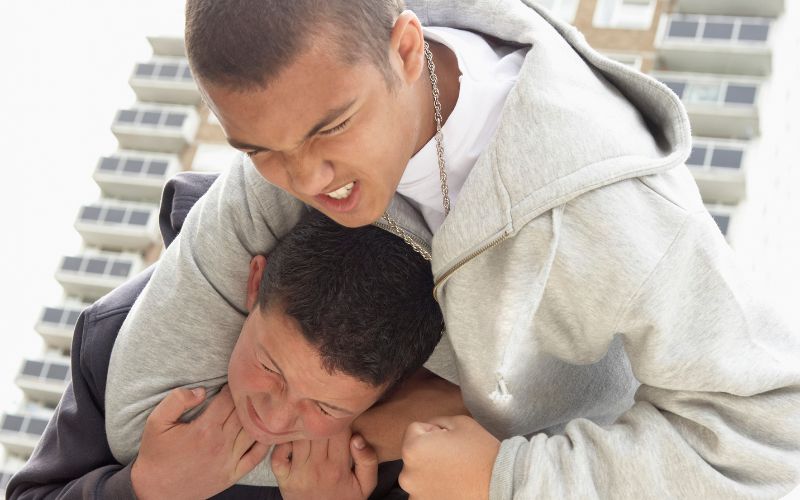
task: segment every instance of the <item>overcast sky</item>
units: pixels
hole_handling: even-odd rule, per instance
[[[0,155],[3,175],[0,180],[0,306],[3,321],[0,330],[0,411],[13,409],[22,397],[13,382],[23,356],[41,354],[44,344],[33,328],[43,305],[59,304],[63,292],[53,276],[61,255],[80,251],[81,239],[72,226],[80,204],[94,201],[100,193],[90,176],[99,156],[116,150],[116,142],[109,127],[116,110],[136,101],[127,81],[135,62],[148,59],[151,53],[146,35],[181,34],[183,21],[183,0],[74,0],[67,2],[56,0],[0,0]]]

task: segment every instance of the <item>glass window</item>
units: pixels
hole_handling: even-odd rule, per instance
[[[44,366],[44,362],[34,361],[25,361],[22,371],[23,375],[34,377],[39,377],[42,373]]]
[[[738,39],[744,41],[766,41],[769,33],[769,24],[760,24],[742,23],[740,30]]]
[[[109,208],[106,212],[104,219],[105,222],[110,223],[114,223],[118,224],[123,222],[125,215],[126,211],[123,209]]]
[[[49,421],[37,418],[30,418],[27,426],[26,433],[32,435],[41,436],[45,430],[48,422]]]
[[[147,171],[148,175],[160,176],[164,176],[167,170],[168,166],[168,162],[159,160],[151,161]]]
[[[730,216],[726,215],[716,214],[712,214],[713,219],[719,228],[723,235],[727,235],[727,233],[730,221]]]
[[[683,38],[695,38],[697,32],[699,27],[699,22],[695,21],[685,21],[671,20],[668,32],[668,37]]]
[[[159,74],[158,73],[159,78],[166,78],[171,79],[177,76],[179,68],[176,64],[165,64],[160,67]]]
[[[104,157],[100,159],[99,169],[103,171],[112,172],[117,170],[120,160],[117,158],[108,157]]]
[[[685,98],[687,102],[700,103],[716,103],[719,101],[720,91],[720,86],[716,83],[696,83],[688,87]]]
[[[707,152],[707,146],[693,146],[690,156],[687,160],[687,164],[697,166],[702,166],[705,164],[705,160]]]
[[[165,125],[172,127],[181,127],[186,119],[186,115],[182,113],[169,113],[166,120]]]
[[[86,268],[86,272],[93,274],[104,274],[107,263],[107,260],[98,258],[92,258],[88,260]]]
[[[100,216],[101,208],[94,206],[86,206],[81,209],[79,217],[81,220],[88,221],[95,221],[99,220]]]
[[[671,89],[674,93],[678,95],[678,97],[682,98],[684,93],[687,86],[686,82],[666,81],[662,82]]]
[[[67,317],[65,322],[66,326],[73,327],[76,325],[81,313],[80,311],[74,310],[72,311],[68,311]]]
[[[187,64],[183,69],[181,76],[182,80],[192,80],[193,78],[190,67]]]
[[[728,40],[732,38],[733,30],[733,24],[729,22],[725,23],[719,22],[707,22],[703,31],[703,39],[723,39]]]
[[[128,262],[117,261],[112,266],[110,274],[116,277],[125,277],[129,276],[132,266],[132,264]]]
[[[129,158],[125,160],[123,171],[126,173],[136,174],[140,173],[143,169],[144,165],[144,161],[140,159],[133,159]]]
[[[62,266],[62,270],[67,271],[79,271],[82,263],[82,259],[78,257],[65,257]]]
[[[149,220],[150,212],[144,211],[135,210],[131,212],[129,219],[129,224],[134,225],[142,226],[146,226]]]
[[[14,415],[5,415],[3,421],[1,428],[6,431],[20,431],[24,420],[22,417]]]
[[[718,147],[714,151],[711,160],[711,165],[715,167],[733,168],[736,169],[740,168],[742,164],[743,154],[742,150]]]
[[[157,111],[145,111],[142,116],[141,123],[144,125],[157,125],[160,121],[161,113]]]
[[[47,370],[46,377],[48,379],[60,381],[66,381],[68,377],[69,371],[69,367],[65,365],[59,364],[50,364]]]
[[[42,319],[43,322],[51,323],[55,324],[59,324],[61,321],[63,310],[55,308],[46,307],[43,314]]]
[[[727,88],[725,99],[725,103],[748,104],[755,104],[756,87],[752,85],[740,85],[730,84]]]
[[[135,74],[138,76],[152,76],[156,65],[149,63],[145,63],[143,64],[138,64],[136,67]]]
[[[118,114],[117,121],[121,123],[134,123],[136,120],[137,112],[133,110],[121,110]]]

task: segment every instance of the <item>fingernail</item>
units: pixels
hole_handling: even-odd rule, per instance
[[[198,387],[191,390],[192,394],[196,397],[200,397],[203,395],[204,391],[202,388]]]
[[[353,446],[357,449],[361,450],[364,449],[365,445],[364,439],[360,436],[356,436],[353,440]]]

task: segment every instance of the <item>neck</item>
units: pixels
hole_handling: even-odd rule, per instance
[[[460,89],[459,78],[461,76],[456,55],[444,45],[434,42],[429,42],[435,65],[442,110],[442,127],[453,111],[458,99]],[[437,131],[434,115],[432,88],[426,62],[424,72],[417,82],[416,93],[420,111],[420,132],[415,149],[415,154],[431,140]]]

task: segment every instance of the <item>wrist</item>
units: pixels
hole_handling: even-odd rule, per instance
[[[151,488],[150,481],[152,476],[145,471],[138,457],[132,463],[130,477],[132,490],[137,500],[148,500],[152,498],[156,498],[155,493]]]

